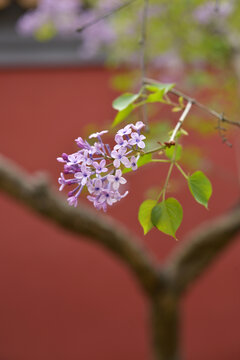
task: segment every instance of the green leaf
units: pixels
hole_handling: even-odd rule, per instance
[[[182,151],[182,146],[178,144],[174,145],[176,146],[172,146],[170,147],[165,149],[165,155],[171,160],[173,160],[174,154],[175,156],[175,161],[179,161],[181,159]]]
[[[146,154],[142,156],[141,156],[137,162],[137,164],[138,168],[146,164],[151,162],[152,160],[152,154]],[[124,174],[129,172],[133,170],[130,168],[123,168],[125,169],[121,172]]]
[[[156,204],[157,202],[154,200],[145,200],[140,206],[138,215],[138,219],[144,231],[144,235],[145,235],[152,229],[153,225],[151,221],[151,216],[152,210]]]
[[[172,112],[178,112],[182,110],[182,108],[180,107],[174,107],[173,109],[172,107]]]
[[[112,124],[112,127],[114,127],[121,123],[121,122],[126,119],[128,115],[132,112],[134,107],[133,108],[133,104],[130,104],[128,107],[123,110],[118,112]]]
[[[179,104],[182,109],[184,106],[184,100],[182,96],[180,96],[178,100],[179,100]]]
[[[125,109],[136,100],[139,96],[139,94],[125,93],[117,98],[113,101],[112,105],[115,110],[121,111]]]
[[[147,99],[146,100],[147,103],[162,102],[164,102],[163,95],[164,97],[164,88],[163,90],[155,92],[155,93],[148,95]]]
[[[188,179],[188,184],[191,192],[196,201],[201,204],[207,208],[208,208],[208,200],[210,199],[212,192],[212,187],[211,183],[204,173],[200,171],[197,171],[191,175]]]
[[[158,204],[154,207],[152,211],[151,218],[152,224],[156,227],[162,232],[176,238],[175,234],[181,223],[182,222],[183,214],[182,206],[180,204],[176,199],[172,198],[168,198],[168,199]]]
[[[160,92],[158,91],[163,90],[163,94],[165,94],[175,86],[175,84],[165,83],[166,84],[162,83],[156,83],[153,85],[147,85],[145,86],[147,90],[148,90],[152,92]]]

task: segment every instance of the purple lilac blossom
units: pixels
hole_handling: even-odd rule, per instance
[[[115,137],[116,144],[112,151],[109,145],[103,143],[101,136],[107,133],[106,130],[89,135],[90,140],[95,138],[99,139],[92,146],[86,141],[79,137],[75,140],[80,149],[78,152],[69,155],[64,152],[61,157],[56,158],[59,162],[64,164],[64,172],[61,173],[58,181],[60,186],[58,190],[62,191],[65,186],[75,185],[75,189],[68,193],[68,201],[69,205],[76,207],[78,203],[78,198],[82,190],[85,185],[90,195],[86,197],[93,204],[96,209],[106,211],[108,207],[119,201],[128,195],[128,191],[120,193],[122,186],[128,182],[122,175],[123,168],[128,168],[137,169],[137,162],[145,145],[144,142],[145,137],[139,133],[145,125],[140,121],[135,124],[130,124],[119,130]],[[73,178],[65,179],[64,174],[72,175]],[[108,151],[109,155],[104,151],[105,147]],[[138,132],[132,132],[132,129],[136,130]]]
[[[129,140],[129,144],[133,146],[133,145],[137,145],[138,147],[142,149],[145,148],[145,143],[142,141],[147,138],[143,135],[139,135],[141,134],[135,132],[131,134],[131,139]]]
[[[132,156],[130,160],[131,167],[133,171],[137,170],[138,166],[137,168],[137,162],[139,158],[139,155],[137,158],[134,156]]]
[[[216,18],[219,17],[225,18],[229,16],[232,13],[233,9],[233,4],[231,1],[219,3],[216,3],[216,1],[210,1],[206,3],[197,7],[193,13],[193,17],[200,23],[204,25],[210,22]]]
[[[127,147],[128,145],[128,141],[123,139],[124,138],[120,135],[116,134],[115,138],[115,142],[118,144],[114,146],[114,150],[118,150],[122,147]]]
[[[107,178],[110,183],[112,183],[112,186],[114,190],[118,190],[118,189],[120,185],[121,184],[125,184],[127,182],[125,178],[122,177],[122,172],[119,168],[117,171],[116,169],[115,175],[108,175]]]
[[[51,37],[57,35],[68,37],[77,37],[81,41],[81,45],[79,48],[79,56],[83,58],[87,58],[95,56],[99,53],[102,48],[111,45],[116,39],[116,35],[113,27],[109,21],[101,21],[79,33],[76,32],[77,29],[82,27],[86,24],[99,16],[99,14],[104,12],[104,9],[110,7],[110,2],[105,0],[100,2],[91,9],[83,9],[84,2],[80,0],[39,0],[37,9],[28,11],[25,15],[21,16],[16,25],[17,32],[22,35],[27,36],[35,36],[45,26],[50,26],[53,30]]]
[[[118,168],[122,163],[125,167],[129,168],[130,167],[130,163],[128,158],[127,157],[127,148],[121,148],[117,151],[115,150],[112,151],[111,155],[114,159],[113,163],[114,167]]]

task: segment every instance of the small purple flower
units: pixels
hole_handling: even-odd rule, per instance
[[[95,142],[93,146],[91,148],[91,153],[94,154],[102,154],[100,155],[104,154],[102,150],[102,143],[96,142]]]
[[[79,180],[81,180],[81,185],[85,186],[89,178],[92,173],[90,169],[84,164],[82,164],[81,168],[81,172],[79,172],[75,173],[74,177]]]
[[[90,140],[92,138],[97,138],[102,135],[109,132],[107,131],[109,130],[102,130],[104,131],[94,133],[89,136]]]
[[[92,202],[94,206],[97,210],[101,210],[102,209],[105,213],[107,210],[107,204],[106,202],[100,203],[99,202],[97,197],[91,196],[90,197],[88,194],[87,199]]]
[[[138,147],[142,149],[145,148],[145,143],[142,141],[147,138],[143,135],[138,134],[138,133],[135,132],[131,134],[131,138],[132,137],[129,141],[129,144],[133,146],[133,145],[137,145]]]
[[[118,151],[114,150],[111,153],[112,158],[114,158],[115,159],[113,163],[114,167],[116,168],[120,167],[121,162],[125,167],[129,168],[130,167],[130,163],[128,158],[126,157],[126,153],[127,149],[125,148],[120,148]]]
[[[87,141],[84,141],[81,137],[77,137],[79,138],[75,139],[75,141],[77,144],[81,149],[85,149],[90,150],[91,148],[91,147]]]
[[[115,191],[114,196],[114,198],[118,201],[119,201],[127,196],[129,192],[127,191],[122,195],[117,191]]]
[[[122,147],[127,147],[128,143],[126,139],[125,141],[122,136],[118,134],[115,137],[115,142],[118,144],[114,146],[114,150],[117,150],[121,148]]]
[[[83,164],[90,165],[92,164],[92,161],[90,157],[89,159],[89,152],[88,150],[84,150],[82,154],[81,155],[81,160]]]
[[[103,188],[103,184],[101,179],[93,179],[93,180],[88,186],[88,191],[91,193],[89,194],[99,195],[101,192]]]
[[[139,158],[139,155],[137,158],[134,156],[132,156],[130,160],[131,167],[133,171],[137,170],[138,166],[137,167],[137,162]]]
[[[233,3],[230,1],[223,3],[217,4],[216,1],[210,1],[201,5],[196,8],[193,14],[193,17],[200,23],[204,25],[219,17],[225,18],[229,16],[233,11],[234,7],[233,8]]]
[[[82,157],[81,153],[77,152],[77,153],[72,154],[68,156],[68,164],[66,164],[70,166],[71,165],[79,164],[81,161],[81,157]]]
[[[71,196],[73,197],[69,197],[67,200],[69,205],[72,206],[77,207],[78,202],[78,198],[75,196]]]
[[[125,178],[122,177],[122,172],[119,168],[117,171],[116,169],[115,175],[108,175],[107,178],[110,183],[112,183],[112,187],[115,191],[119,189],[120,184],[125,184],[127,182]]]
[[[105,189],[102,193],[98,200],[99,203],[101,204],[105,203],[111,206],[114,203],[118,201],[114,198],[114,192],[112,191],[108,191],[110,190]]]
[[[64,174],[62,173],[61,172],[59,179],[58,177],[58,182],[60,185],[59,191],[62,191],[65,186],[67,185],[71,185],[77,183],[77,180],[75,179],[68,179],[68,180],[64,178]]]
[[[59,179],[58,177],[58,182],[60,185],[59,191],[62,191],[64,187],[67,183],[66,178],[65,180],[64,175],[65,174],[61,173]]]
[[[105,167],[106,163],[106,160],[104,159],[99,162],[101,163],[95,162],[93,162],[93,165],[96,170],[96,173],[99,174],[103,172],[107,172],[109,170]]]
[[[126,125],[123,129],[121,129],[116,133],[121,136],[128,135],[132,132],[131,125],[132,124],[130,124]]]
[[[63,153],[62,156],[57,158],[57,162],[58,160],[59,162],[64,163],[68,161],[68,155],[65,153]]]
[[[131,124],[132,129],[136,131],[140,131],[145,125],[142,121],[138,121],[135,125]]]

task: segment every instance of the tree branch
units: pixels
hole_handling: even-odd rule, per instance
[[[181,295],[188,287],[192,283],[201,275],[225,247],[229,245],[233,241],[235,236],[240,230],[240,202],[237,207],[229,213],[221,217],[202,226],[197,230],[193,232],[193,233],[180,249],[177,249],[172,255],[165,266],[166,274],[169,278],[178,295]]]
[[[29,175],[12,163],[1,156],[0,159],[0,190],[6,193],[26,206],[64,228],[79,235],[84,235],[91,241],[95,241],[109,250],[126,263],[126,264],[135,274],[145,291],[150,292],[154,292],[156,287],[159,286],[159,274],[156,266],[144,248],[140,244],[140,240],[132,235],[122,226],[112,219],[102,216],[82,205],[76,209],[68,205],[55,191],[51,190],[46,181],[38,177]]]
[[[181,116],[180,117],[180,118],[174,129],[172,134],[169,140],[169,143],[171,143],[175,141],[175,136],[176,138],[177,133],[180,129],[183,123],[191,108],[192,104],[193,103],[189,101],[186,106]]]
[[[228,124],[240,127],[240,122],[236,121],[233,121],[225,117],[223,114],[219,113],[212,109],[202,104],[195,99],[189,96],[174,88],[168,91],[170,93],[176,96],[181,97],[187,101],[192,103],[194,105],[217,118],[222,122],[228,123]],[[144,81],[145,84],[157,84],[160,83],[155,80],[147,78],[145,78]]]
[[[81,32],[88,28],[105,19],[111,16],[120,10],[132,4],[132,3],[137,0],[129,0],[105,13],[98,16],[91,21],[88,22],[84,25],[76,30],[77,32]]]

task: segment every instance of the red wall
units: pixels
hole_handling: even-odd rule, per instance
[[[122,264],[102,249],[83,241],[78,242],[76,237],[39,218],[2,194],[0,200],[1,228],[0,255],[0,360],[73,360],[77,359],[92,360],[150,360],[147,304],[134,280]],[[74,139],[82,134],[84,127],[93,122],[103,123],[110,120],[114,113],[110,105],[115,95],[109,85],[110,73],[101,69],[43,70],[12,70],[0,72],[0,117],[1,121],[0,142],[0,151],[21,165],[30,172],[45,170],[49,172],[56,187],[60,167],[55,158],[64,151],[69,153],[74,151]],[[182,335],[183,353],[187,360],[234,360],[240,359],[240,288],[239,284],[240,268],[240,242],[235,242],[191,289],[183,303],[182,315],[183,327]],[[181,245],[182,235],[206,219],[213,218],[230,207],[239,195],[239,188],[236,176],[236,165],[235,152],[221,144],[219,137],[196,140],[216,165],[208,174],[215,186],[209,212],[195,203],[185,187],[176,197],[184,204],[184,222],[178,234],[180,239],[178,243],[154,230],[144,238],[137,222],[137,211],[147,187],[162,182],[167,168],[154,164],[129,176],[130,195],[109,211],[109,215],[117,218],[143,238],[145,244],[161,261],[175,248]]]

